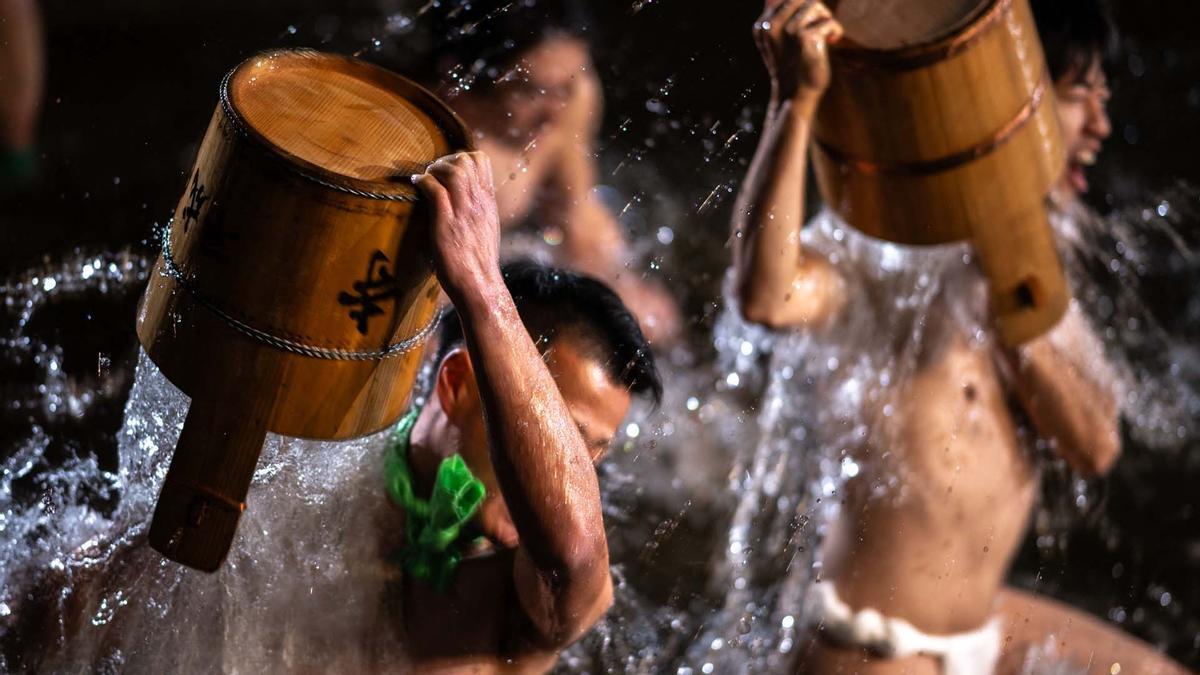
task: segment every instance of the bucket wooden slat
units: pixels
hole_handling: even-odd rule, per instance
[[[911,10],[975,17],[964,25],[951,27],[933,39],[893,41],[900,46],[886,50],[864,46],[847,25],[847,38],[831,49],[832,80],[814,124],[814,171],[826,202],[850,224],[873,236],[918,246],[971,239],[988,280],[1002,340],[1010,344],[1025,342],[1055,325],[1070,298],[1046,219],[1045,196],[1063,169],[1065,157],[1055,115],[1052,89],[1027,0],[994,0],[974,3],[963,0],[954,13],[935,2],[905,4]],[[880,18],[865,11],[867,0],[838,4],[837,12],[859,12],[858,26]],[[922,22],[914,21],[926,38],[931,34]],[[879,43],[883,29],[870,38]]]
[[[381,430],[402,415],[420,366],[424,344],[435,322],[440,292],[430,264],[427,215],[408,177],[445,153],[472,148],[469,132],[448,108],[425,90],[394,74],[353,59],[303,50],[286,50],[257,55],[235,68],[221,85],[221,96],[139,309],[138,334],[149,355],[166,376],[193,400],[151,527],[150,543],[170,558],[211,572],[228,551],[240,512],[220,507],[244,501],[265,432],[315,439],[345,439]],[[197,520],[194,513],[207,508],[213,516]]]

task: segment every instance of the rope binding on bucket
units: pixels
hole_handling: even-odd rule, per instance
[[[234,316],[206,297],[187,276],[175,260],[170,243],[170,234],[173,221],[172,217],[163,232],[162,258],[166,275],[175,280],[196,302],[242,334],[274,348],[309,357],[334,360],[362,361],[386,359],[407,353],[421,345],[436,329],[441,317],[441,312],[435,312],[431,320],[409,337],[376,350],[350,350],[315,346],[296,341],[253,326]]]

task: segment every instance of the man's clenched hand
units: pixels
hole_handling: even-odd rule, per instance
[[[472,297],[473,292],[503,284],[499,268],[500,228],[490,161],[482,151],[458,153],[441,158],[432,163],[425,173],[413,176],[413,181],[428,201],[432,214],[432,244],[435,270],[443,288],[455,304]]]

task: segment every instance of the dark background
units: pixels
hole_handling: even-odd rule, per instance
[[[319,3],[306,0],[216,0],[170,4],[131,0],[85,3],[58,0],[42,3],[48,52],[48,73],[42,129],[42,180],[31,194],[0,197],[0,271],[12,271],[47,254],[85,244],[108,246],[142,241],[173,207],[215,101],[216,83],[229,68],[255,51],[275,46],[300,45],[372,55],[371,38],[386,38],[385,16],[400,4],[386,0]],[[600,37],[596,58],[606,86],[605,149],[610,155],[639,152],[660,171],[678,200],[692,211],[682,229],[725,229],[728,199],[696,217],[695,210],[717,184],[712,176],[738,181],[742,169],[727,161],[728,171],[711,171],[721,161],[700,142],[710,135],[720,147],[748,105],[750,121],[757,125],[766,92],[766,77],[747,31],[759,9],[756,2],[702,2],[676,0],[595,3]],[[1191,2],[1120,0],[1113,12],[1124,38],[1124,66],[1112,73],[1114,134],[1095,173],[1096,192],[1109,191],[1111,204],[1198,174],[1194,156],[1200,95],[1196,30],[1200,7]],[[744,161],[752,153],[755,136],[743,133],[724,154]],[[655,97],[667,104],[666,115],[649,112],[645,102]],[[705,133],[717,121],[724,122],[716,135]],[[403,35],[392,39],[403,49]]]
[[[388,35],[385,17],[406,8],[389,0],[319,3],[306,0],[216,0],[174,3],[116,0],[101,3],[58,0],[43,3],[48,64],[39,179],[28,192],[0,195],[0,278],[74,250],[114,250],[128,245],[152,254],[154,226],[168,216],[180,195],[198,143],[215,104],[218,79],[238,61],[268,46],[305,46],[382,57],[371,40],[384,39],[383,51],[404,48],[407,33]],[[759,10],[754,1],[628,0],[595,4],[598,33],[596,58],[608,102],[600,145],[604,182],[615,185],[635,207],[622,222],[640,236],[667,225],[675,234],[671,247],[650,243],[643,247],[696,321],[696,344],[706,344],[707,321],[720,302],[719,281],[729,256],[723,244],[733,195],[755,145],[768,84],[748,31]],[[1172,452],[1120,462],[1114,476],[1097,489],[1100,503],[1072,525],[1068,544],[1038,547],[1030,539],[1013,574],[1016,582],[1054,592],[1163,646],[1193,666],[1200,665],[1200,520],[1194,512],[1200,460],[1196,452]],[[1195,34],[1200,5],[1187,1],[1122,0],[1113,5],[1125,52],[1112,73],[1114,134],[1093,174],[1093,203],[1099,210],[1156,204],[1155,193],[1181,181],[1200,182],[1194,159],[1200,107],[1200,53]],[[106,320],[60,320],[49,332],[83,335],[109,353],[128,353],[133,344],[131,299]],[[1182,307],[1195,288],[1166,285],[1161,300],[1164,307]],[[92,449],[112,463],[113,448],[102,443]],[[105,418],[114,431],[121,417],[111,410]]]

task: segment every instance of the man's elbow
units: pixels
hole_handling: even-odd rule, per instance
[[[754,304],[741,303],[739,306],[740,311],[740,315],[744,321],[773,330],[779,330],[786,327],[779,313],[769,306],[762,306]]]
[[[612,606],[614,597],[611,576],[606,567],[604,578],[600,583],[599,592],[593,596],[591,602],[580,609],[572,611],[566,616],[560,617],[560,630],[556,640],[558,649],[564,649],[583,637],[608,611]]]
[[[1102,476],[1108,474],[1119,457],[1121,450],[1121,443],[1118,429],[1115,427],[1110,430],[1097,434],[1094,451],[1091,455],[1092,459],[1090,469],[1091,476]]]
[[[565,561],[559,575],[564,583],[558,590],[551,621],[543,632],[543,639],[547,646],[557,650],[565,648],[579,639],[608,611],[613,601],[613,592],[608,562],[607,547],[603,546],[590,550],[581,550]]]
[[[1101,429],[1074,443],[1075,447],[1068,454],[1069,462],[1076,471],[1088,477],[1097,477],[1107,475],[1121,454],[1121,442],[1118,427],[1115,423],[1110,427]]]
[[[771,298],[767,294],[747,283],[739,283],[736,290],[737,308],[742,319],[749,323],[765,327],[772,330],[781,330],[789,327],[783,309],[783,303]]]

